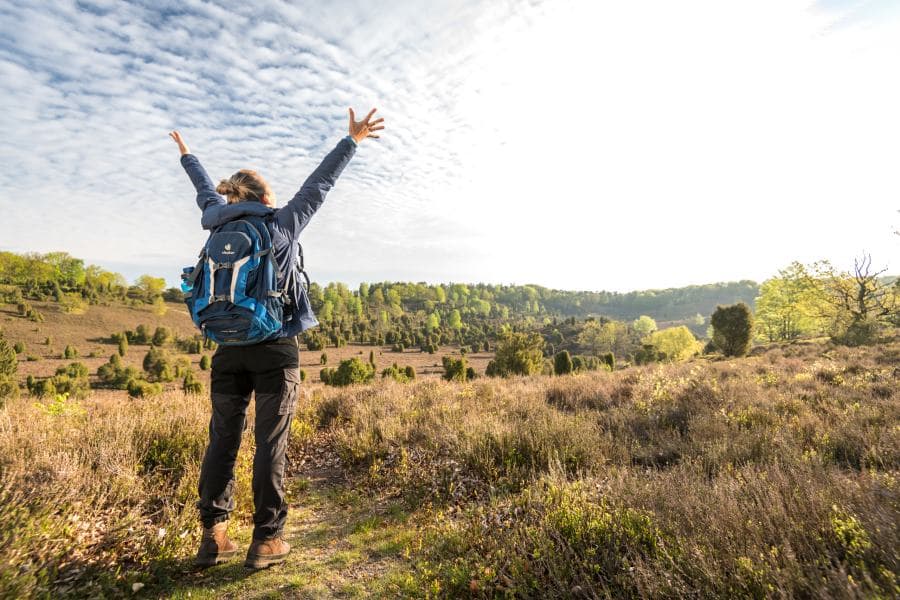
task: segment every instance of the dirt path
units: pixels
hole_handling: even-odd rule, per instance
[[[231,598],[235,599],[278,598],[314,599],[327,598],[363,598],[392,596],[390,582],[392,576],[404,573],[404,549],[416,533],[401,506],[359,489],[346,479],[334,460],[320,456],[318,460],[308,460],[294,476],[285,481],[291,506],[284,534],[293,549],[285,563],[265,570],[253,571],[243,568],[243,557],[204,571],[195,571],[186,564],[179,581],[160,597],[183,598]],[[231,533],[244,553],[250,542],[252,527],[244,526]],[[156,595],[151,589],[148,596]]]

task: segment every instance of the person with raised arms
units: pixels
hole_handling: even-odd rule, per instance
[[[234,506],[234,470],[251,394],[256,392],[255,430],[256,451],[253,462],[254,530],[245,565],[251,568],[264,568],[284,561],[291,549],[283,534],[287,513],[283,484],[286,447],[300,382],[298,334],[317,325],[304,282],[299,236],[365,138],[378,138],[384,118],[373,119],[375,108],[358,122],[349,108],[349,131],[325,157],[288,203],[279,209],[269,184],[254,170],[242,169],[215,186],[178,131],[169,133],[181,152],[181,163],[196,190],[203,228],[212,232],[196,269],[185,269],[183,289],[194,320],[209,338],[219,343],[211,362],[211,414],[208,444],[201,467],[198,506],[204,532],[194,563],[203,568],[234,558],[239,549],[227,536],[227,523]],[[248,310],[251,318],[245,323],[238,310]],[[258,297],[248,291],[253,285],[263,290]],[[243,252],[247,255],[239,260],[228,259]]]

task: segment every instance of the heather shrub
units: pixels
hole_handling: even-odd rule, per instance
[[[22,398],[0,409],[0,516],[0,598],[88,596],[117,597],[132,594],[131,584],[154,563],[160,564],[193,551],[200,537],[194,505],[198,470],[208,422],[203,401],[188,401],[180,394],[142,403],[139,418],[130,402],[83,400],[80,407],[62,395],[40,402]],[[241,506],[235,518],[247,519],[246,506]]]

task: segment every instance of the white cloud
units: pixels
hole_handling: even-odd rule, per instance
[[[179,127],[215,180],[245,166],[260,170],[284,202],[346,130],[346,107],[378,107],[389,125],[380,142],[365,141],[304,237],[311,272],[316,279],[534,282],[568,288],[625,290],[769,275],[792,260],[826,258],[845,264],[865,248],[883,263],[897,260],[896,211],[900,186],[893,175],[900,124],[893,60],[898,49],[897,14],[865,0],[809,2],[596,3],[586,0],[434,2],[425,11],[412,3],[292,2],[64,2],[40,5],[22,0],[0,6],[3,29],[0,44],[0,154],[6,167],[0,173],[0,247],[22,251],[61,249],[138,274],[144,267],[173,281],[204,239],[190,186],[166,131]],[[741,222],[739,236],[721,231],[722,213]]]

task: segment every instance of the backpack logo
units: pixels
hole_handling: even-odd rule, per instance
[[[231,251],[231,247],[232,247],[230,243],[226,243],[224,247],[223,254],[235,254],[235,252]]]

